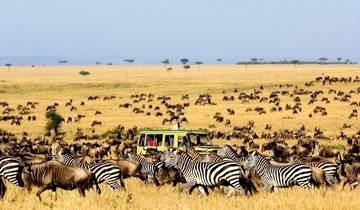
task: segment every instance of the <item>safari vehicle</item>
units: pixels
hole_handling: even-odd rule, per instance
[[[213,145],[211,141],[207,137],[207,131],[203,130],[188,130],[182,129],[178,130],[166,129],[161,129],[147,128],[145,129],[141,129],[139,139],[137,143],[137,154],[142,155],[146,155],[155,154],[168,149],[169,148],[173,148],[183,150],[185,149],[185,146],[192,146],[201,153],[208,151],[217,151],[220,147],[216,145]]]

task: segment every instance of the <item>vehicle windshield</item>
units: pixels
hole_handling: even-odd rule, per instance
[[[191,145],[198,146],[211,146],[212,144],[210,140],[208,139],[206,134],[196,134],[192,133],[187,135],[190,140],[191,144]]]

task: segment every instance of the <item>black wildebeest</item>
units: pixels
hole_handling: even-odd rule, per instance
[[[31,186],[35,185],[39,187],[39,189],[36,194],[41,202],[41,193],[45,191],[50,189],[56,193],[56,188],[59,188],[67,190],[72,190],[78,188],[81,196],[85,196],[85,189],[90,189],[95,183],[97,192],[100,194],[101,192],[94,175],[89,171],[85,169],[77,167],[73,167],[67,166],[55,160],[49,161],[37,164],[29,165],[24,166],[22,173],[22,180],[23,178],[25,188],[29,191],[31,190]]]

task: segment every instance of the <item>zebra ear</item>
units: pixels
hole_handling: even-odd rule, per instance
[[[252,152],[251,156],[253,156],[257,155],[257,151],[256,150]]]

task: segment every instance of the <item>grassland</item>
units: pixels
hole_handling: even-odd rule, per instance
[[[327,135],[336,136],[342,129],[343,122],[351,124],[352,128],[343,131],[349,135],[360,129],[359,119],[347,119],[353,107],[348,104],[333,101],[329,104],[320,104],[328,110],[328,116],[314,115],[312,119],[308,117],[316,105],[304,105],[301,113],[294,115],[288,111],[270,113],[260,116],[255,112],[245,112],[246,107],[253,108],[260,105],[269,111],[271,105],[266,103],[260,104],[252,102],[243,104],[236,100],[232,102],[222,102],[223,95],[239,95],[232,92],[236,88],[247,93],[263,84],[264,88],[263,95],[269,95],[271,91],[278,89],[278,85],[288,83],[304,87],[305,82],[314,80],[316,76],[328,75],[341,77],[360,76],[360,65],[305,65],[296,67],[292,65],[262,65],[254,66],[216,65],[203,65],[200,69],[194,67],[186,72],[179,66],[173,66],[173,70],[169,73],[165,71],[165,67],[160,65],[147,66],[135,65],[133,66],[84,66],[22,67],[0,68],[0,101],[7,101],[14,109],[19,104],[24,104],[28,101],[39,101],[39,105],[32,115],[37,116],[37,121],[32,122],[24,120],[20,126],[11,126],[9,122],[0,122],[0,128],[13,132],[20,137],[22,132],[26,131],[33,137],[44,134],[45,114],[46,106],[55,102],[59,103],[59,112],[65,117],[83,114],[87,116],[78,123],[63,124],[62,129],[67,132],[66,141],[72,141],[76,128],[82,128],[89,132],[92,120],[101,120],[103,124],[95,130],[100,134],[117,125],[145,127],[170,127],[161,125],[162,118],[133,113],[130,109],[118,109],[119,104],[132,101],[130,95],[136,93],[152,93],[156,96],[168,95],[172,97],[172,102],[180,102],[182,94],[189,94],[191,106],[184,112],[190,123],[183,126],[189,128],[209,128],[210,124],[217,130],[226,130],[231,128],[215,122],[212,117],[215,112],[220,112],[235,125],[242,125],[252,119],[255,123],[255,130],[261,132],[267,124],[272,124],[273,130],[286,129],[297,129],[304,123],[307,131],[312,132],[315,127],[321,127]],[[4,199],[0,203],[0,209],[106,209],[281,209],[358,209],[360,196],[359,191],[351,192],[347,190],[343,191],[339,188],[304,191],[298,188],[280,190],[272,194],[262,193],[249,198],[238,196],[228,199],[218,192],[211,193],[209,197],[204,198],[196,193],[191,196],[180,194],[168,185],[159,189],[131,179],[126,181],[127,192],[112,192],[102,184],[103,193],[100,197],[91,191],[85,199],[79,197],[77,192],[60,191],[57,201],[51,200],[51,192],[43,193],[45,203],[39,203],[34,193],[29,195],[24,191],[10,187]],[[360,87],[360,83],[324,85],[317,83],[313,86],[305,88],[312,90],[323,90],[327,97],[329,88],[347,91]],[[210,93],[217,106],[192,106],[199,94]],[[106,101],[87,101],[89,95],[107,96],[116,95],[117,99]],[[78,110],[72,113],[65,103],[72,98]],[[345,145],[345,143],[334,139],[321,144]],[[283,97],[281,104],[294,103],[290,97]],[[226,113],[227,108],[233,108],[237,114],[230,116]],[[82,76],[77,73],[82,70],[89,71],[90,76]],[[360,101],[360,95],[353,95],[352,101]],[[304,103],[308,101],[308,96],[301,96]],[[102,111],[102,115],[94,115],[96,110]],[[85,102],[87,106],[79,106],[81,101]],[[225,140],[217,140],[216,143],[223,144]]]

